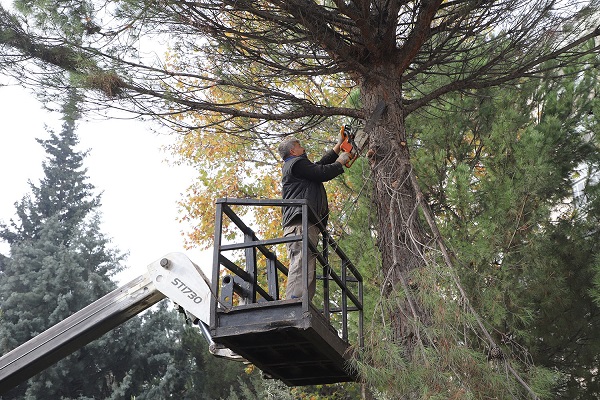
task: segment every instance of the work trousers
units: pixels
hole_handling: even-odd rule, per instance
[[[290,261],[286,291],[286,299],[295,298],[301,298],[303,293],[302,266],[302,241],[286,243],[288,254]],[[309,250],[310,254],[308,260],[308,285],[309,301],[314,296],[316,288],[316,281],[315,277],[316,269],[316,255]],[[298,235],[302,235],[302,224],[299,222],[284,227],[284,237]],[[317,226],[309,224],[308,229],[308,237],[311,244],[316,248],[319,238],[319,230]]]

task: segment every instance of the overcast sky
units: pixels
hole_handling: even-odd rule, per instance
[[[173,137],[152,132],[149,123],[131,120],[92,120],[79,123],[77,131],[80,141],[80,150],[91,150],[83,165],[88,168],[89,182],[102,192],[103,233],[113,239],[113,246],[124,252],[130,253],[127,263],[127,270],[117,277],[121,283],[145,272],[146,265],[171,252],[183,252],[204,269],[210,268],[212,253],[208,251],[184,250],[181,231],[187,228],[177,222],[177,202],[193,180],[194,172],[190,167],[170,165],[166,160],[171,158],[168,153],[161,151],[161,146],[172,143]],[[0,90],[0,104],[1,132],[0,141],[0,166],[2,185],[0,191],[0,220],[7,222],[14,216],[14,204],[29,192],[28,179],[37,185],[43,176],[42,163],[47,155],[34,138],[49,138],[45,125],[52,127],[56,133],[60,132],[60,114],[44,110],[33,94],[17,86],[2,86]],[[0,244],[0,252],[7,254],[7,246]]]

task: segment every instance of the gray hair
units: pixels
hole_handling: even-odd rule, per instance
[[[301,143],[298,139],[294,137],[284,139],[279,145],[278,148],[278,152],[282,159],[284,159],[290,156],[290,152],[293,147],[294,147],[295,143]]]

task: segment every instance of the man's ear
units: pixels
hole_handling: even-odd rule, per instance
[[[289,152],[291,156],[298,156],[297,152],[296,150],[297,146],[295,146],[291,148]]]

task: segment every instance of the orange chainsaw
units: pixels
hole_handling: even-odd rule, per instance
[[[349,168],[359,156],[363,149],[365,148],[371,131],[380,119],[386,108],[384,101],[380,101],[371,115],[363,128],[355,128],[350,125],[343,125],[340,129],[340,134],[343,139],[343,143],[339,146],[341,150],[350,154],[350,159],[345,165]]]

